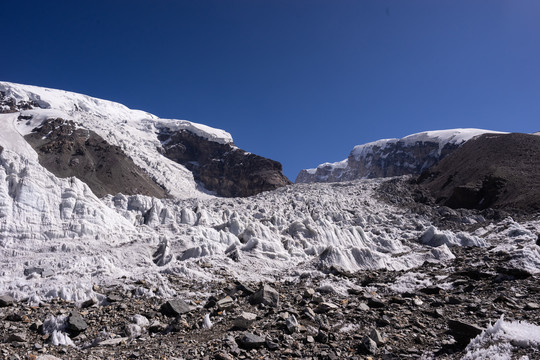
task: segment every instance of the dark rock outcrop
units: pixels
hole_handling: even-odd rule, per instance
[[[69,121],[59,118],[47,120],[25,138],[38,154],[40,164],[55,175],[62,178],[74,176],[87,184],[97,196],[101,197],[107,194],[113,194],[122,193],[128,195],[140,194],[162,198],[167,196],[165,190],[156,183],[144,170],[139,167],[125,154],[121,148],[110,144],[94,132],[89,130],[78,128],[73,121]]]
[[[422,174],[418,179],[418,183],[430,192],[439,204],[454,208],[483,209],[489,208],[512,209],[518,209],[528,211],[540,210],[540,164],[538,160],[540,156],[540,137],[527,134],[511,133],[513,134],[486,134],[471,140],[443,160],[439,164]]]
[[[193,173],[195,179],[203,184],[205,188],[216,193],[221,196],[232,197],[244,197],[275,189],[291,183],[282,173],[282,167],[279,162],[246,152],[230,143],[224,144],[208,140],[189,131],[183,130],[173,132],[163,128],[158,137],[162,144],[162,152],[164,156],[185,166]]]
[[[5,91],[0,91],[0,113],[12,113],[24,110],[27,110],[35,108],[43,108],[44,106],[38,102],[34,100],[26,101],[17,101],[13,97],[9,96]]]
[[[373,178],[390,177],[406,175],[418,175],[436,164],[457,149],[471,137],[488,132],[487,130],[473,129],[453,129],[413,134],[401,139],[385,139],[361,145],[355,146],[346,160],[335,163],[327,163],[320,165],[315,169],[302,169],[294,182],[298,183],[323,182],[334,182],[351,181],[364,178]]]

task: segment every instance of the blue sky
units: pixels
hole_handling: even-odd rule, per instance
[[[287,176],[293,181],[300,169],[346,158],[353,146],[381,138],[400,137],[416,132],[459,127],[474,127],[505,131],[528,132],[540,131],[540,0],[391,1],[387,0],[245,0],[52,1],[4,1],[0,15],[2,49],[0,56],[0,80],[69,90],[123,103],[129,107],[148,111],[161,117],[185,119],[224,129],[232,133],[236,144],[245,150],[281,161]]]

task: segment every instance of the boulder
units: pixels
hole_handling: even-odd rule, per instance
[[[160,312],[164,315],[171,317],[177,316],[186,313],[190,312],[191,310],[190,306],[184,301],[180,299],[173,299],[168,301],[161,305],[160,310]]]
[[[268,285],[263,285],[257,292],[250,297],[250,301],[252,305],[262,304],[273,307],[279,306],[279,293],[274,289]]]

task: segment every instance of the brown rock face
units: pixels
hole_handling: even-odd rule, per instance
[[[195,179],[199,181],[209,190],[214,191],[219,195],[229,197],[242,197],[251,196],[264,191],[272,190],[292,183],[282,174],[282,167],[280,163],[260,156],[245,152],[231,144],[222,144],[205,139],[185,130],[173,132],[163,129],[158,137],[162,144],[162,152],[164,156],[185,166],[194,174]]]
[[[166,191],[154,181],[150,177],[144,170],[140,168],[117,146],[113,146],[92,131],[77,128],[73,122],[58,118],[47,120],[30,134],[25,137],[28,142],[38,153],[40,164],[58,177],[68,177],[75,176],[88,185],[97,196],[101,197],[107,194],[113,194],[122,193],[128,195],[140,194],[162,198],[167,196]]]
[[[540,141],[540,137],[534,135],[513,133],[515,134],[485,134],[475,139],[470,140],[431,169],[425,172],[418,178],[418,182],[432,194],[438,203],[455,208],[485,209],[490,207],[495,208],[518,209],[530,211],[540,210]]]

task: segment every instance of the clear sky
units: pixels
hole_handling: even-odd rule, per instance
[[[503,131],[526,132],[540,131],[540,0],[446,0],[326,0],[170,0],[6,1],[0,6],[0,80],[64,89],[114,101],[167,118],[187,119],[229,131],[240,148],[280,161],[287,176],[293,181],[300,169],[344,159],[355,145],[383,138],[400,137],[416,132],[461,127],[476,127]]]

